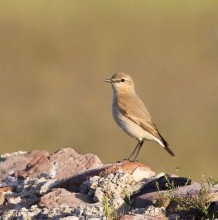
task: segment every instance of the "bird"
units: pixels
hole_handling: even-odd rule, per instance
[[[106,79],[105,82],[110,83],[112,86],[113,95],[112,108],[112,114],[115,121],[127,134],[134,138],[138,141],[134,149],[130,155],[126,160],[132,161],[136,161],[142,146],[145,140],[149,140],[157,142],[160,145],[173,157],[175,157],[174,152],[169,148],[169,144],[167,142],[159,132],[148,111],[144,104],[135,91],[135,86],[134,82],[132,78],[128,73],[118,72],[113,75],[110,79]]]

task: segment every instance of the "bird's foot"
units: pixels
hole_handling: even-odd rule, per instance
[[[117,163],[121,163],[126,161],[133,162],[138,162],[140,161],[135,158],[129,157],[130,158],[125,158],[116,162]]]
[[[121,163],[129,160],[127,159],[124,158],[124,159],[118,161],[115,163]]]
[[[131,158],[130,156],[127,160],[130,162],[140,162],[135,158]]]

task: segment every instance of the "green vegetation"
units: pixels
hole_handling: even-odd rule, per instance
[[[131,209],[132,203],[131,199],[131,195],[129,191],[128,189],[127,191],[126,187],[124,190],[123,188],[122,194],[121,192],[122,197],[124,200],[125,204],[124,205],[125,213],[128,213]]]
[[[210,208],[211,207],[210,196],[209,192],[210,192],[211,187],[212,187],[217,184],[217,181],[212,178],[210,178],[206,180],[202,179],[201,183],[201,187],[199,193],[196,195],[188,195],[184,196],[180,195],[176,191],[174,184],[167,181],[166,186],[170,188],[168,188],[168,192],[164,193],[160,191],[159,198],[156,205],[161,206],[159,207],[164,206],[168,208],[169,210],[170,205],[174,205],[173,209],[169,211],[173,213],[173,210],[174,210],[175,213],[182,213],[182,215],[191,216],[193,216],[195,220],[196,219],[214,219],[218,217],[218,213],[213,213]],[[168,180],[167,176],[165,180]],[[157,187],[158,189],[158,185],[157,183]]]
[[[113,212],[111,206],[110,208],[109,199],[107,196],[104,196],[103,201],[104,215],[106,218],[107,219],[112,219],[113,217]]]
[[[118,210],[114,209],[116,208],[112,206],[114,205],[111,205],[113,198],[112,196],[105,193],[103,200],[104,216],[108,219],[117,219],[124,214],[128,214],[132,207],[131,208],[131,204],[132,206],[130,196],[131,196],[129,192],[128,192],[125,188],[121,194],[121,195],[124,201],[124,203],[122,207],[118,208]]]

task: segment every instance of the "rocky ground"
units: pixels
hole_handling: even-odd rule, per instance
[[[15,219],[60,219],[64,220],[89,219],[116,219],[129,220],[134,219],[138,220],[145,219],[214,219],[218,218],[218,182],[211,179],[197,183],[188,178],[180,177],[173,175],[169,175],[162,173],[157,174],[147,166],[138,162],[133,162],[125,161],[118,163],[104,165],[96,155],[90,154],[81,155],[77,153],[71,148],[65,148],[51,154],[45,151],[36,150],[29,152],[17,152],[0,156],[0,219],[8,220]]]

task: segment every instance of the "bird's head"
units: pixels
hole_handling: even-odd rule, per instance
[[[119,73],[115,73],[110,79],[106,79],[105,82],[111,83],[113,90],[118,93],[123,93],[132,92],[136,91],[134,89],[134,83],[130,75],[127,74],[122,72],[117,72]]]

